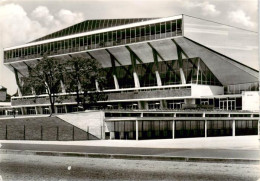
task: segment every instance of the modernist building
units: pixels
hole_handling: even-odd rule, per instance
[[[259,94],[258,71],[245,65],[187,37],[184,34],[185,25],[183,15],[173,17],[146,19],[118,19],[88,20],[45,36],[23,45],[4,49],[4,64],[14,72],[18,87],[18,96],[11,99],[12,107],[18,109],[20,114],[49,114],[49,104],[48,97],[44,92],[35,99],[35,95],[30,92],[23,91],[21,77],[29,75],[30,67],[40,61],[43,55],[47,53],[51,57],[59,57],[65,61],[74,57],[84,57],[96,59],[102,64],[107,80],[104,91],[109,99],[88,106],[92,109],[105,109],[105,117],[104,122],[107,137],[118,139],[138,139],[209,136],[222,136],[258,134],[259,104]],[[73,112],[77,110],[75,99],[72,95],[62,103],[56,104],[56,113],[62,113]],[[61,95],[66,94],[66,90],[62,88]]]

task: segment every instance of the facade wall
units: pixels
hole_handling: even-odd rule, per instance
[[[250,91],[246,92],[243,92],[242,95],[242,110],[252,111],[259,110],[260,103],[259,102],[259,92],[257,91]]]
[[[202,85],[192,85],[192,96],[208,96],[219,95],[223,95],[224,93],[224,87],[220,86],[216,86]]]
[[[6,90],[0,90],[0,103],[2,101],[6,101],[6,98],[7,94]]]

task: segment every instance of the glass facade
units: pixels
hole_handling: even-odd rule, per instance
[[[201,137],[205,137],[205,121],[195,120],[175,120],[175,131],[172,130],[173,126],[173,120],[142,120],[144,121],[138,120],[138,139],[162,139],[173,138],[173,131],[174,133],[174,138],[180,138]],[[245,135],[257,135],[257,131],[258,121],[256,120],[236,120],[235,122],[236,126],[234,131],[232,124],[234,120],[207,120],[207,137],[226,136],[232,136],[234,132],[236,136]],[[115,122],[111,122],[112,126],[111,132],[115,135],[114,139],[136,139],[136,121],[119,121]]]
[[[257,135],[258,133],[258,121],[256,120],[250,120],[244,121],[240,120],[236,120],[236,129],[235,127],[236,131],[235,132],[237,136],[246,135]]]
[[[222,120],[216,120],[212,121],[207,121],[207,135],[208,137],[223,136],[232,136],[232,121]]]
[[[175,20],[153,24],[123,29],[119,29],[114,31],[109,31],[101,33],[85,36],[78,37],[64,40],[49,42],[51,43],[44,43],[37,45],[5,51],[4,54],[4,58],[5,62],[10,62],[20,60],[40,58],[45,54],[48,55],[52,55],[65,54],[74,52],[85,51],[91,49],[95,49],[104,47],[108,47],[133,43],[144,41],[167,38],[182,35],[182,22],[180,18],[179,20]]]
[[[243,90],[244,91],[259,91],[259,82],[253,82],[249,83],[239,84],[232,85],[228,85],[223,88],[225,88],[224,91],[225,89],[225,94],[241,94]]]
[[[96,30],[106,28],[117,26],[134,23],[144,21],[151,20],[155,18],[135,18],[133,19],[115,19],[89,20],[84,21],[69,27],[53,33],[43,37],[37,39],[32,42],[34,42],[60,37],[80,33]]]
[[[204,137],[205,135],[205,122],[203,121],[175,121],[175,138],[179,138],[194,137]]]
[[[181,66],[179,65],[178,60],[173,60],[169,61],[164,61],[158,62],[158,67],[154,62],[150,63],[137,64],[135,67],[135,72],[137,73],[141,87],[157,86],[157,82],[156,78],[155,71],[158,71],[161,79],[162,85],[175,85],[182,84],[180,70]],[[192,59],[184,59],[182,68],[187,84],[195,83],[205,85],[217,85],[221,86],[221,84],[218,80],[205,64],[200,59],[200,66],[199,71],[197,66],[198,64],[198,58],[194,58]],[[104,75],[107,79],[105,85],[105,89],[115,89],[114,78],[112,72],[115,68],[115,75],[117,79],[120,88],[131,88],[135,87],[133,75],[134,69],[133,64],[128,66],[120,66],[113,68],[104,68]]]

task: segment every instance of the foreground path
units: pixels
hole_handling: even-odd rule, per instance
[[[34,151],[38,151],[61,152],[69,152],[86,153],[109,154],[135,155],[163,156],[184,157],[188,157],[211,158],[225,158],[229,159],[233,158],[238,159],[260,160],[260,150],[249,150],[223,149],[194,149],[188,148],[190,149],[170,148],[152,148],[130,147],[114,147],[92,146],[66,145],[44,144],[40,144],[34,143],[36,144],[6,143],[1,143],[2,145],[1,149],[6,150],[19,150],[23,151],[27,150]]]
[[[193,180],[191,181],[198,180],[242,180],[244,181],[249,180],[256,181],[260,179],[260,166],[258,165],[211,163],[195,163],[179,162],[159,161],[137,160],[106,159],[90,158],[54,157],[25,155],[12,155],[4,154],[0,156],[0,174],[3,181],[10,180],[27,180],[25,181],[34,180]]]

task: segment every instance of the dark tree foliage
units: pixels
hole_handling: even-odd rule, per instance
[[[102,94],[103,87],[104,77],[102,77],[102,69],[101,65],[97,60],[93,59],[89,59],[81,57],[72,57],[72,59],[68,60],[66,64],[66,68],[65,79],[66,91],[71,93],[74,92],[76,93],[76,100],[78,108],[85,109],[86,104],[95,103],[99,100],[104,98],[105,97],[103,93]],[[98,84],[99,91],[97,91],[97,85],[95,84]]]
[[[64,66],[61,64],[59,59],[55,58],[51,58],[44,56],[35,67],[31,67],[29,71],[29,76],[23,78],[24,86],[25,87],[30,87],[34,89],[37,95],[41,94],[46,91],[49,97],[51,108],[50,112],[50,116],[54,113],[55,113],[54,105],[58,98],[58,92],[60,92],[60,82],[63,70],[64,70]]]

